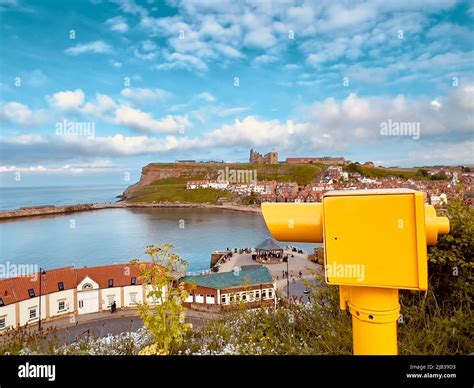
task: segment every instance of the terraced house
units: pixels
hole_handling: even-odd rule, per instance
[[[114,301],[118,308],[132,308],[146,299],[152,304],[156,301],[146,297],[150,286],[141,284],[138,276],[137,268],[126,264],[104,266],[78,269],[71,267],[49,270],[26,277],[18,277],[0,280],[0,331],[10,327],[13,328],[35,323],[40,319],[44,321],[63,316],[72,316],[98,312],[108,310]]]

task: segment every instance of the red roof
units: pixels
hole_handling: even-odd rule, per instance
[[[117,264],[113,265],[77,269],[77,278],[78,278],[76,286],[87,276],[99,284],[99,288],[109,288],[108,282],[110,278],[113,280],[113,287],[119,287],[131,285],[131,278],[136,277],[136,284],[142,284],[139,283],[137,267],[126,264]]]
[[[137,285],[141,283],[138,276],[138,268],[129,264],[115,264],[105,266],[75,269],[74,267],[67,267],[49,270],[42,276],[41,291],[41,295],[44,295],[60,291],[59,283],[62,283],[64,290],[73,289],[87,276],[99,284],[99,288],[109,288],[108,282],[111,278],[113,281],[113,287],[119,287],[131,285],[131,278],[135,276]],[[4,305],[7,305],[25,300],[30,299],[29,290],[33,288],[35,296],[39,296],[39,272],[32,276],[22,276],[4,279],[0,279],[0,299],[2,299]]]

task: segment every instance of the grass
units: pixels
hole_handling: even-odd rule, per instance
[[[402,168],[398,169],[394,168],[383,168],[362,166],[362,165],[351,164],[343,168],[349,172],[359,172],[362,176],[370,178],[377,178],[396,177],[407,180],[409,179],[416,180],[428,180],[429,178],[425,177],[420,173],[419,169],[412,169]]]
[[[296,182],[300,185],[306,185],[312,183],[318,175],[329,166],[322,164],[279,164],[277,165],[253,165],[257,171],[258,180],[274,180],[278,182]]]
[[[153,181],[151,184],[134,192],[133,197],[128,201],[133,202],[179,202],[202,203],[216,203],[217,199],[222,198],[228,198],[232,195],[224,190],[210,189],[202,189],[186,190],[186,182],[192,180],[216,180],[218,176],[218,171],[224,168],[234,169],[257,170],[257,180],[274,180],[278,182],[296,182],[300,185],[305,185],[311,183],[328,166],[321,164],[311,164],[291,165],[287,164],[267,165],[245,164],[207,165],[198,165],[152,164],[153,167],[161,169],[180,169],[185,171],[179,176],[161,179]]]
[[[129,202],[139,203],[144,202],[144,203],[163,202],[179,202],[202,203],[216,203],[219,198],[226,198],[230,196],[230,193],[220,190],[210,188],[190,190],[186,189],[185,185],[177,184],[165,184],[161,185],[148,186],[137,193],[137,196],[129,200]]]

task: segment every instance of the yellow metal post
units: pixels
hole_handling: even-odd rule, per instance
[[[397,322],[400,312],[398,289],[366,287],[356,287],[349,287],[347,305],[352,316],[353,338],[353,351],[355,355],[395,355],[398,353],[397,349]]]

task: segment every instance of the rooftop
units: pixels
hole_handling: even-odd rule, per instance
[[[272,274],[266,267],[259,267],[257,268],[252,268],[239,271],[237,275],[233,272],[227,272],[193,276],[187,276],[181,279],[182,282],[189,283],[208,288],[219,289],[234,288],[253,285],[273,283],[274,281]]]
[[[86,276],[97,282],[100,288],[108,288],[108,282],[110,278],[113,282],[113,287],[121,287],[131,285],[131,278],[135,276],[135,284],[141,284],[138,274],[138,270],[137,266],[128,264],[115,264],[103,266],[79,268],[69,267],[45,270],[45,274],[42,277],[42,286],[41,295],[44,295],[60,291],[75,289]],[[0,278],[0,298],[3,305],[7,305],[29,299],[32,297],[29,290],[34,290],[34,297],[39,297],[39,271],[28,276],[20,276],[9,278]]]
[[[276,241],[276,240],[271,237],[267,237],[267,238],[255,247],[258,250],[282,250],[282,249]]]

